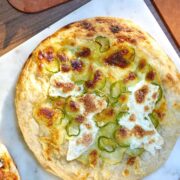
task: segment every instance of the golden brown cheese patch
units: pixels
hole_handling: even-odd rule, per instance
[[[98,83],[101,79],[102,81],[103,76],[104,76],[102,72],[100,70],[96,70],[94,74],[94,76],[92,80],[89,80],[85,82],[85,86],[88,88],[94,88],[97,82]]]
[[[123,56],[125,53],[129,53],[125,51],[120,50],[122,51],[119,51],[112,54],[108,57],[105,59],[105,63],[108,63],[106,64],[117,66],[121,68],[125,68],[130,64],[127,62],[128,61],[124,59]]]
[[[135,92],[135,98],[137,103],[142,103],[145,99],[145,98],[148,93],[148,87],[149,86],[145,85],[144,86]]]
[[[140,137],[140,138],[145,136],[154,134],[155,133],[154,130],[150,131],[148,131],[144,130],[141,126],[137,125],[133,128],[132,132],[136,137]]]

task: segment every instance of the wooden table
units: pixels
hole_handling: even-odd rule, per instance
[[[90,1],[91,0],[72,0],[60,5],[39,13],[33,14],[28,14],[18,11],[11,6],[7,1],[8,0],[0,0],[0,51],[0,55],[4,54],[18,45],[28,39],[42,30],[55,22],[79,7]]]
[[[39,13],[33,14],[27,14],[20,12],[15,9],[5,0],[1,0],[0,3],[1,10],[0,11],[0,55],[4,54],[18,45],[31,37],[50,25],[84,4],[91,0],[72,0],[68,2]],[[179,45],[180,40],[176,39],[176,37],[171,35],[173,34],[175,29],[176,34],[180,35],[180,24],[179,26],[180,20],[180,14],[177,18],[177,13],[180,13],[179,9],[175,12],[174,21],[173,28],[167,28],[172,26],[164,22],[160,16],[160,9],[157,10],[157,8],[161,7],[162,1],[169,6],[173,6],[172,9],[176,8],[176,5],[172,3],[168,4],[167,2],[176,2],[174,1],[180,2],[180,0],[145,0],[146,4],[150,9],[163,30],[173,46],[177,53],[180,55]],[[167,13],[166,6],[163,5],[166,16],[168,18]],[[173,19],[173,14],[171,11],[171,19]],[[168,22],[172,21],[168,19]],[[156,7],[155,5],[156,2]],[[168,10],[169,12],[169,7]]]

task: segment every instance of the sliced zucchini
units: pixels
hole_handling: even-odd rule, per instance
[[[124,147],[129,147],[131,142],[131,137],[128,130],[126,128],[120,127],[115,131],[114,136],[114,137],[116,141],[119,145],[119,146]]]
[[[129,62],[134,60],[135,55],[135,51],[134,48],[127,45],[123,45],[119,47],[119,49],[123,58],[128,61],[129,61]]]
[[[100,46],[100,52],[104,52],[108,50],[110,47],[110,42],[108,38],[106,37],[101,36],[97,36],[95,39],[95,42],[99,44]]]
[[[119,124],[119,120],[120,122],[121,120],[124,116],[128,115],[128,112],[126,111],[120,111],[116,117],[116,120]]]
[[[100,128],[99,132],[99,136],[105,136],[111,138],[113,138],[115,130],[117,129],[118,125],[117,124],[113,122],[110,122],[106,124],[106,125],[101,128]]]
[[[151,83],[154,85],[158,86],[159,87],[158,92],[158,97],[156,103],[156,104],[161,101],[161,100],[163,96],[163,92],[162,88],[159,84],[155,83]]]
[[[94,118],[95,121],[98,127],[101,127],[105,125],[110,122],[112,122],[116,120],[116,116],[115,111],[111,108],[107,108],[105,109],[101,112],[95,115]]]
[[[73,120],[72,120],[67,124],[66,129],[68,136],[78,136],[80,132],[80,124],[76,122]]]
[[[152,114],[149,114],[150,119],[153,124],[155,128],[157,128],[159,124],[159,121],[157,115],[154,113],[150,113]]]
[[[124,154],[126,150],[126,148],[117,147],[113,152],[111,152],[101,151],[101,154],[100,155],[103,161],[106,163],[113,165],[117,164],[121,162]]]
[[[52,102],[52,104],[55,109],[59,109],[63,110],[65,105],[66,99],[62,97],[50,97],[50,99]]]
[[[127,154],[132,157],[136,157],[141,155],[145,150],[142,148],[138,148],[132,149],[128,148],[126,151],[126,155]]]
[[[46,61],[44,64],[46,70],[52,73],[57,73],[60,69],[59,61],[56,59],[51,60],[53,61]]]
[[[72,81],[77,82],[81,81],[85,82],[86,81],[90,78],[91,72],[89,69],[90,67],[88,63],[84,61],[83,60],[81,70],[77,71],[73,71],[73,74]]]
[[[103,89],[106,83],[106,79],[105,75],[101,72],[103,71],[97,70],[96,70],[94,74],[91,76],[89,80],[85,82],[85,87],[87,91],[95,91]]]
[[[125,86],[122,81],[118,81],[114,83],[113,83],[110,88],[110,93],[112,98],[118,98],[119,97],[121,93],[125,92],[127,90]]]
[[[98,139],[98,146],[100,150],[108,152],[114,152],[118,145],[112,138],[109,138],[104,136],[100,136]]]

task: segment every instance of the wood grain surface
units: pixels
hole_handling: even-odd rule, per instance
[[[19,10],[23,12],[30,13],[32,13],[39,12],[52,7],[58,5],[62,3],[64,3],[70,0],[34,0],[36,1],[28,0],[8,0],[9,3],[14,7]]]
[[[153,0],[153,2],[158,11],[162,17],[165,23],[172,34],[179,48],[180,48],[180,0]]]
[[[1,55],[7,52],[34,35],[50,25],[63,17],[74,10],[86,3],[90,1],[91,0],[72,0],[60,5],[41,12],[39,13],[32,14],[28,14],[18,11],[9,4],[7,0],[0,0],[0,51],[0,55]]]

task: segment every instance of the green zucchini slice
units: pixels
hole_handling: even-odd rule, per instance
[[[99,136],[105,136],[109,138],[113,138],[115,130],[117,129],[118,125],[117,124],[113,122],[110,122],[108,123],[102,127],[100,128],[99,132]]]
[[[85,82],[85,89],[88,91],[95,91],[103,89],[106,83],[106,77],[102,71],[98,70],[95,71],[95,72],[88,81]]]
[[[110,93],[112,98],[118,98],[119,97],[121,93],[125,92],[127,90],[125,86],[122,81],[118,81],[114,83],[113,83],[110,88]]]
[[[136,157],[141,155],[145,150],[142,148],[138,148],[132,149],[128,148],[126,151],[126,155],[127,154],[132,157]]]
[[[100,155],[103,161],[106,163],[113,165],[117,164],[121,162],[123,158],[123,156],[126,150],[126,148],[117,147],[113,152],[111,152],[101,151],[101,154]]]
[[[100,136],[98,140],[98,146],[100,150],[108,152],[114,152],[118,145],[112,138],[109,138],[104,136]]]
[[[108,38],[106,37],[101,36],[97,36],[95,39],[95,42],[99,44],[100,46],[100,52],[107,52],[105,51],[109,50],[110,46],[110,42]]]
[[[80,133],[80,124],[76,122],[73,120],[71,120],[66,126],[66,131],[69,137],[70,136],[78,136]]]
[[[45,69],[50,72],[53,73],[57,73],[60,69],[60,65],[58,60],[56,59],[51,60],[53,61],[46,61],[44,64]]]
[[[152,114],[149,114],[150,119],[155,128],[157,128],[159,124],[159,121],[157,115],[154,113],[150,113]]]

